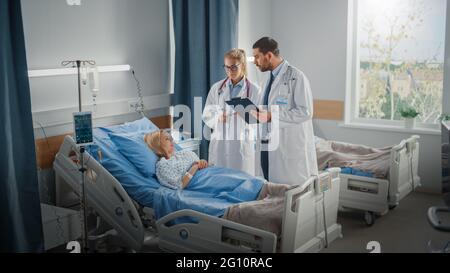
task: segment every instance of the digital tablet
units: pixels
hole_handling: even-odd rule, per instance
[[[226,102],[227,104],[233,107],[236,112],[249,124],[253,124],[258,123],[258,121],[252,114],[251,116],[250,110],[256,110],[257,112],[261,111],[259,109],[250,99],[246,98],[234,98]]]

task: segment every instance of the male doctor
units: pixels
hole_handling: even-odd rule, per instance
[[[262,123],[259,149],[260,153],[261,174],[268,181],[287,184],[302,184],[310,177],[318,174],[317,158],[316,153],[312,120],[313,112],[313,100],[308,79],[301,71],[291,65],[281,57],[277,42],[273,38],[265,37],[257,41],[253,46],[254,64],[263,72],[270,71],[270,77],[268,82],[262,90],[259,104],[264,108],[259,111],[252,111],[253,115]],[[270,149],[271,144],[276,144]]]

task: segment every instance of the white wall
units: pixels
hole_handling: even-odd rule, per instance
[[[252,56],[252,46],[257,40],[265,36],[272,36],[272,21],[271,0],[239,0],[239,24],[238,43],[238,47],[245,50],[248,56]],[[259,86],[263,85],[267,77],[263,73],[259,72],[254,64],[248,64],[248,78]]]
[[[272,36],[279,42],[282,55],[292,64],[305,72],[310,79],[313,93],[315,99],[345,100],[346,84],[347,8],[348,4],[347,0],[322,0],[318,1],[306,0],[271,0],[271,7],[271,28]],[[330,139],[368,145],[376,147],[382,147],[397,144],[403,139],[409,137],[409,133],[390,132],[373,130],[342,128],[336,121],[314,120],[315,134]],[[440,136],[421,134],[420,173],[424,191],[441,192],[440,160]],[[251,34],[254,27],[256,32],[261,28],[257,25],[260,20],[257,13],[250,12],[246,21],[251,23],[244,26],[240,25],[240,30]],[[450,43],[447,42],[446,58],[448,62],[446,76],[445,92],[450,93],[449,69]],[[241,3],[252,2],[248,0],[241,0]],[[448,34],[450,27],[447,27]]]
[[[345,84],[346,72],[345,68],[346,54],[347,9],[345,0],[322,0],[318,1],[286,0],[273,1],[273,36],[280,44],[280,48],[283,55],[289,62],[306,73],[311,81],[313,94],[315,99],[322,99],[345,100]]]
[[[153,110],[152,115],[165,114],[170,103],[169,96],[169,11],[168,0],[106,0],[82,1],[82,6],[68,6],[65,0],[22,0],[22,6],[28,66],[30,70],[41,69],[60,68],[62,60],[85,59],[93,59],[100,65],[129,64],[133,66],[142,84],[148,110]],[[48,135],[57,135],[71,131],[71,112],[77,111],[78,102],[77,81],[76,75],[59,77],[36,78],[30,79],[33,118],[44,125]],[[100,92],[97,100],[98,108],[94,125],[98,126],[121,122],[138,115],[129,114],[128,101],[136,98],[136,86],[130,73],[123,72],[100,74]],[[84,88],[82,97],[85,110],[90,110],[91,96],[87,88]],[[36,129],[37,138],[42,136],[41,131]]]

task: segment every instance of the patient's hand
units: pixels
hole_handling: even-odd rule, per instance
[[[208,167],[208,162],[205,160],[201,160],[197,162],[199,169],[203,169]]]

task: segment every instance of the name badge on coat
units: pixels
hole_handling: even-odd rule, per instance
[[[287,105],[288,103],[288,99],[283,97],[278,97],[276,100],[276,104],[279,105]]]

